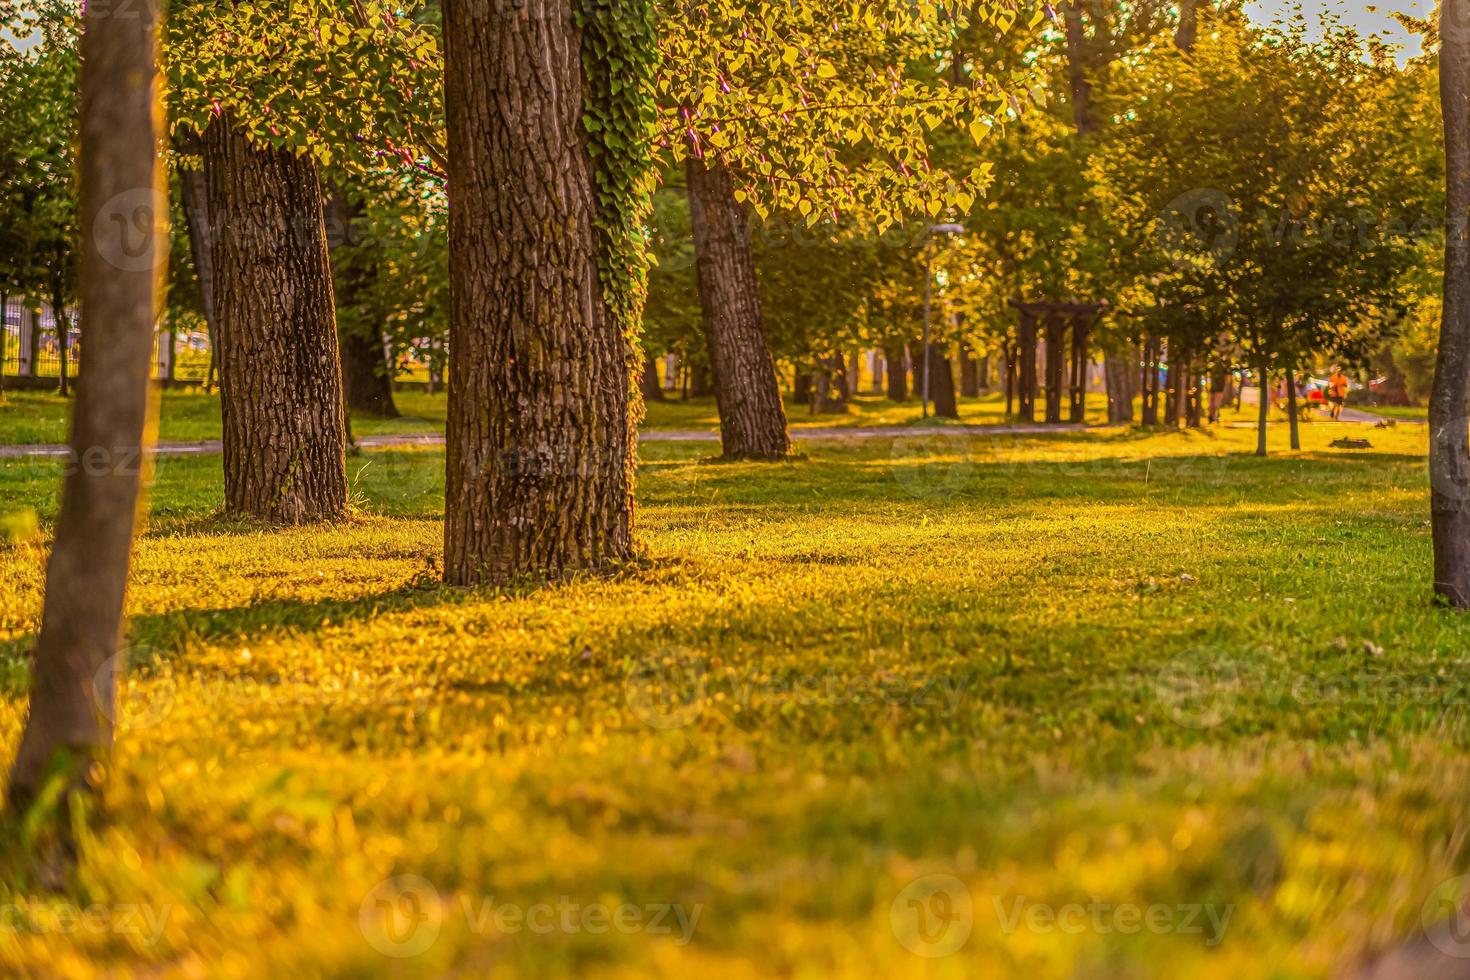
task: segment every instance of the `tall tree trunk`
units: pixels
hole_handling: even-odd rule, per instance
[[[211,226],[220,232],[216,256],[216,303],[220,330],[222,427],[226,510],[231,513],[287,524],[340,517],[346,511],[347,493],[342,385],[331,273],[323,220],[323,202],[315,163],[288,150],[256,147],[226,114],[213,121],[205,135],[205,157]]]
[[[1156,338],[1146,337],[1142,346],[1142,353],[1140,415],[1140,424],[1146,426],[1156,426],[1159,422],[1159,343]]]
[[[1267,362],[1263,360],[1258,369],[1259,382],[1258,413],[1258,426],[1256,455],[1262,457],[1267,456],[1267,432],[1268,416],[1270,404],[1268,370]]]
[[[207,184],[201,162],[201,167],[190,169],[179,168],[181,200],[193,263],[195,268],[210,347],[209,367],[206,374],[205,389],[210,390],[216,379],[219,341],[214,292],[214,243],[208,212]],[[182,135],[177,138],[181,152],[202,157],[202,141],[196,135]]]
[[[929,387],[932,412],[937,417],[957,420],[959,416],[957,407],[953,374],[950,358],[945,355],[939,344],[930,343],[927,348],[929,371]]]
[[[391,373],[378,317],[369,300],[369,290],[378,273],[376,257],[366,251],[374,246],[362,244],[354,230],[364,211],[361,201],[350,201],[340,188],[332,186],[326,200],[326,220],[331,257],[345,400],[348,410],[385,418],[398,418],[400,414],[393,397]]]
[[[705,337],[713,369],[724,457],[732,459],[780,459],[790,455],[791,445],[773,359],[767,339],[759,296],[746,208],[735,199],[733,176],[723,165],[710,166],[691,155],[685,165],[696,250],[696,268]]]
[[[961,344],[959,348],[960,376],[960,396],[969,398],[978,397],[980,389],[979,363],[969,349],[968,345]]]
[[[645,351],[640,381],[642,396],[645,402],[654,401],[665,401],[665,394],[659,368],[659,358],[651,352]]]
[[[1164,424],[1171,428],[1176,428],[1180,420],[1180,410],[1179,387],[1181,383],[1182,373],[1179,362],[1180,352],[1171,346],[1168,363],[1165,374],[1164,389],[1162,396],[1164,403]]]
[[[122,17],[114,0],[92,0],[86,7],[81,45],[80,177],[82,243],[78,290],[90,366],[75,400],[71,433],[72,459],[90,462],[72,468],[66,477],[54,544],[47,567],[42,624],[33,659],[29,713],[11,773],[8,794],[16,808],[29,806],[52,774],[77,788],[93,785],[94,763],[111,745],[115,671],[108,668],[121,642],[124,604],[150,404],[149,379],[154,326],[160,313],[164,265],[168,255],[166,190],[156,144],[163,115],[157,81],[157,5],[141,4]]]
[[[65,302],[61,283],[59,278],[53,281],[51,300],[53,327],[57,338],[59,358],[59,394],[64,398],[70,394],[69,349],[69,339],[70,327],[65,307]]]
[[[1093,99],[1093,86],[1089,73],[1093,66],[1094,47],[1087,35],[1082,13],[1082,0],[1064,0],[1063,12],[1067,57],[1067,71],[1076,133],[1085,138],[1097,133],[1098,125]]]
[[[793,401],[798,404],[810,404],[813,390],[813,374],[804,366],[798,366],[794,375],[793,392]]]
[[[897,402],[906,401],[909,396],[907,381],[907,369],[905,365],[905,348],[902,342],[885,346],[884,351],[888,399]]]
[[[1470,0],[1444,0],[1441,21],[1458,26],[1443,35],[1440,56],[1440,95],[1444,123],[1447,176],[1447,236],[1445,256],[1442,324],[1429,406],[1432,537],[1434,556],[1434,592],[1455,609],[1470,607],[1470,436],[1470,286],[1470,34],[1462,28],[1470,21]]]
[[[444,4],[445,82],[450,171],[450,343],[444,579],[455,584],[499,583],[609,569],[633,556],[635,446],[630,329],[598,271],[605,243],[598,229],[597,172],[584,123],[590,82],[583,69],[582,36],[570,0],[486,9],[470,0],[449,0]]]
[[[1179,0],[1179,21],[1176,29],[1175,42],[1177,48],[1185,52],[1192,52],[1196,42],[1198,27],[1198,15],[1197,10],[1198,0]]]
[[[1295,363],[1294,359],[1288,362],[1286,378],[1290,442],[1290,450],[1299,451],[1301,447],[1299,433],[1298,396],[1295,374]]]
[[[1111,424],[1129,423],[1133,421],[1133,397],[1132,372],[1128,357],[1115,355],[1104,351],[1104,379],[1108,400],[1108,419]]]
[[[816,370],[812,373],[813,383],[811,399],[811,409],[814,414],[843,414],[849,411],[847,387],[843,375],[842,359],[840,355],[832,355],[819,359]]]
[[[711,368],[708,363],[701,361],[691,362],[689,369],[690,384],[689,393],[691,397],[699,398],[708,397],[714,390],[714,384],[711,375]]]

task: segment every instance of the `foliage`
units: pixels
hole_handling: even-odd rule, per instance
[[[32,41],[25,51],[0,39],[0,104],[8,108],[0,114],[0,290],[23,294],[33,301],[52,302],[54,294],[69,302],[74,291],[79,232],[74,171],[75,162],[79,20],[73,7],[58,0],[24,4],[0,1],[0,26]]]
[[[967,211],[990,177],[985,167],[950,173],[932,167],[929,158],[929,134],[942,126],[955,126],[982,141],[1001,115],[1031,98],[1031,76],[1022,70],[1000,77],[969,73],[959,85],[939,80],[958,33],[979,22],[1003,34],[1015,27],[1019,10],[1008,0],[993,0],[960,6],[928,1],[886,5],[850,0],[835,4],[782,3],[765,0],[662,0],[663,56],[660,89],[662,147],[677,161],[689,155],[723,162],[743,181],[737,195],[763,216],[782,211],[811,221],[856,214],[876,222],[880,231],[905,214],[937,215],[947,207]],[[1033,30],[1044,16],[1038,6],[1029,19]]]

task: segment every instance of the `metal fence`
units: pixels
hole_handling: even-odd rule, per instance
[[[0,375],[16,378],[59,378],[61,371],[61,347],[56,321],[48,304],[28,304],[19,298],[5,297],[0,305],[0,319],[4,328],[0,333]],[[177,330],[173,332],[160,331],[155,339],[153,362],[155,377],[188,383],[203,383],[208,372],[210,356],[208,336],[201,331]],[[77,325],[77,311],[70,307],[66,310],[68,375],[74,377],[84,356],[84,347]],[[170,338],[173,342],[170,357]]]

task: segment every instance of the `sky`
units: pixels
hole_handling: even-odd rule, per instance
[[[1391,15],[1397,11],[1425,18],[1434,6],[1433,0],[1251,0],[1247,5],[1248,14],[1257,21],[1270,22],[1289,16],[1295,8],[1300,7],[1312,22],[1318,21],[1324,12],[1333,12],[1344,22],[1355,27],[1363,34],[1379,34],[1406,47],[1405,55],[1419,54],[1420,47],[1417,36],[1406,34],[1394,21]]]

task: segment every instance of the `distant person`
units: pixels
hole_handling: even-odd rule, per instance
[[[1349,388],[1349,380],[1338,365],[1334,365],[1328,381],[1327,392],[1327,397],[1330,407],[1330,415],[1333,420],[1340,420],[1345,403]]]

